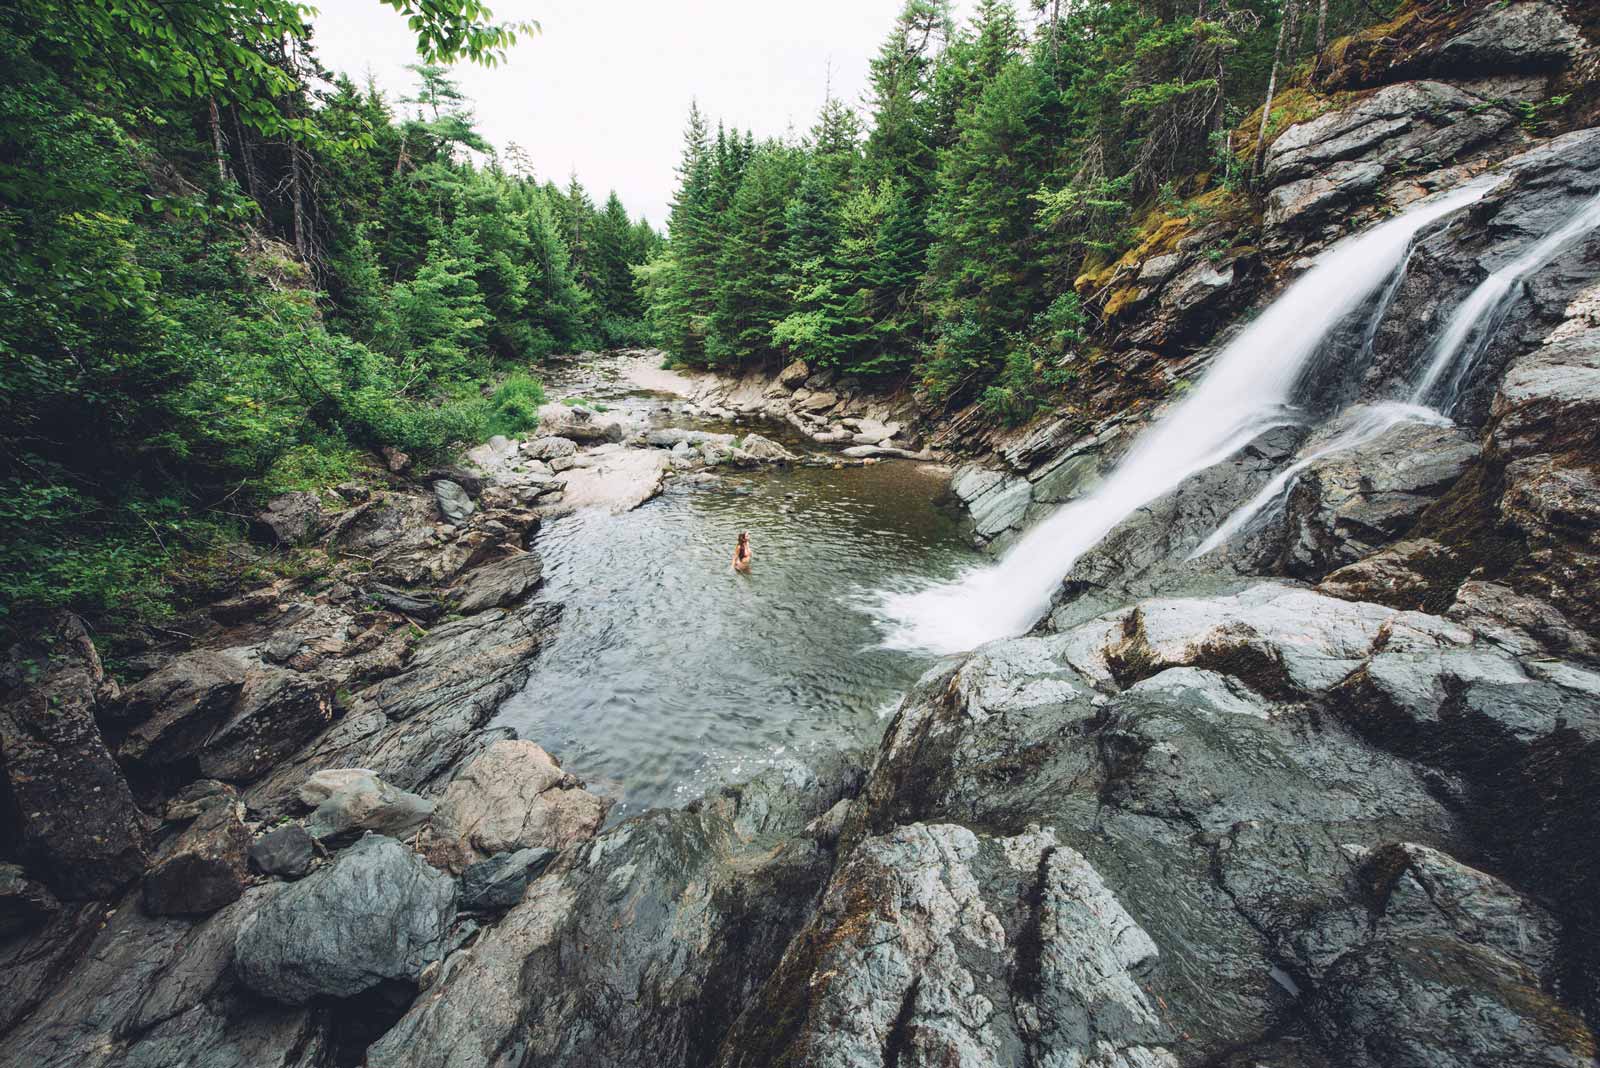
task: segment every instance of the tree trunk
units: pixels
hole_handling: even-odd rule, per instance
[[[1326,24],[1328,0],[1319,0],[1319,4],[1314,48],[1313,77],[1318,73],[1326,44]]]
[[[1262,115],[1258,136],[1258,142],[1252,171],[1255,177],[1259,177],[1268,145],[1266,137],[1280,68],[1282,62],[1287,27],[1294,16],[1296,8],[1296,0],[1288,0],[1287,6],[1282,18],[1274,54],[1274,58],[1262,111]]]
[[[227,167],[219,111],[215,97],[211,95],[208,99],[208,121],[214,157],[219,183],[227,183]]]
[[[235,108],[233,118],[235,133],[243,167],[246,192],[258,205],[258,210],[264,211],[257,192],[258,185],[253,155],[249,141],[245,135],[237,108]]]

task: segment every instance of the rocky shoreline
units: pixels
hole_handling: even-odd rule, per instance
[[[490,441],[460,467],[413,473],[398,455],[368,483],[278,500],[258,518],[257,537],[298,553],[301,573],[234,595],[185,620],[124,688],[109,678],[81,620],[59,615],[0,660],[3,852],[0,886],[0,1063],[48,1066],[401,1066],[1038,1064],[1089,1068],[1592,1065],[1599,1023],[1600,575],[1600,239],[1592,231],[1532,274],[1477,356],[1456,426],[1404,422],[1356,450],[1320,456],[1318,436],[1283,426],[1130,516],[1073,566],[1038,630],[938,664],[900,704],[877,750],[782,770],[605,828],[607,805],[532,741],[488,726],[561,620],[540,596],[539,524],[573,507],[625,510],[711,467],[809,462],[805,453],[759,433],[661,426],[588,406],[548,405],[529,441]],[[1318,382],[1329,407],[1375,398],[1416,371],[1439,313],[1600,192],[1600,131],[1537,142],[1518,129],[1514,109],[1594,64],[1593,50],[1554,4],[1474,6],[1443,33],[1382,62],[1360,41],[1324,76],[1352,95],[1271,145],[1261,241],[1206,256],[1217,235],[1171,251],[1153,245],[1109,274],[1133,315],[1112,358],[1168,385],[1204,368],[1207,353],[1183,349],[1320,246],[1389,206],[1499,166],[1512,182],[1419,238],[1358,374]],[[1127,405],[1099,421],[1065,415],[1007,435],[919,425],[910,401],[791,366],[774,379],[683,378],[676,415],[716,422],[778,420],[839,463],[983,451],[953,479],[980,541],[1000,549],[1052,506],[1088,491],[1159,408]],[[1295,463],[1303,468],[1284,506],[1198,559],[1187,559],[1238,503]],[[1433,82],[1439,48],[1470,80]],[[639,388],[662,391],[655,367],[635,353]]]

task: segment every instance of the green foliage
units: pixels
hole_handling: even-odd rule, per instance
[[[515,373],[504,380],[495,390],[488,402],[489,412],[487,423],[487,433],[513,436],[536,428],[539,423],[538,409],[546,400],[541,382],[524,373]]]
[[[123,620],[160,615],[174,593],[168,574],[180,561],[240,535],[240,518],[276,492],[324,487],[348,475],[361,451],[392,444],[426,461],[499,430],[525,430],[542,397],[536,380],[515,374],[486,400],[476,384],[504,361],[525,361],[591,341],[605,312],[616,318],[608,333],[638,337],[641,312],[629,269],[660,243],[652,228],[611,204],[596,216],[617,237],[602,298],[580,287],[548,199],[532,178],[469,162],[491,148],[475,130],[470,108],[440,64],[458,57],[494,63],[528,26],[493,23],[477,0],[401,0],[423,57],[412,117],[400,119],[377,91],[338,77],[323,89],[303,6],[293,3],[20,0],[0,12],[0,520],[10,523],[0,554],[0,618],[30,607],[67,604]]]
[[[871,64],[868,133],[850,108],[830,98],[806,138],[746,150],[692,110],[666,248],[635,274],[647,325],[678,365],[773,365],[796,356],[852,374],[910,374],[927,398],[947,405],[982,400],[999,418],[1022,419],[1066,384],[1055,324],[1067,284],[1092,260],[1116,259],[1129,244],[1132,220],[1168,186],[1246,192],[1249,154],[1230,142],[1229,133],[1260,101],[1272,67],[1284,0],[1182,6],[1162,0],[1092,0],[1069,4],[1032,3],[1029,29],[1010,0],[979,0],[968,25],[958,25],[948,0],[904,0],[901,14]],[[1328,30],[1335,37],[1378,14],[1356,0],[1328,0]],[[1302,18],[1289,63],[1310,44],[1312,19]],[[1298,89],[1280,95],[1275,114],[1287,105],[1316,95]]]

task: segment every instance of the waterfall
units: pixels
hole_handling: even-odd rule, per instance
[[[1207,554],[1224,544],[1251,523],[1257,514],[1284,497],[1301,471],[1322,458],[1357,447],[1380,436],[1393,427],[1406,422],[1418,422],[1449,427],[1451,421],[1432,410],[1417,405],[1395,402],[1384,402],[1379,404],[1354,406],[1341,416],[1342,425],[1336,433],[1309,453],[1282,470],[1247,502],[1236,510],[1186,558],[1192,560]]]
[[[1454,408],[1462,385],[1516,299],[1519,286],[1524,279],[1538,271],[1600,224],[1600,194],[1596,195],[1569,219],[1546,234],[1522,254],[1484,279],[1455,311],[1429,351],[1425,369],[1412,394],[1411,403],[1428,406],[1447,414]]]
[[[1248,502],[1234,511],[1189,557],[1195,560],[1224,544],[1270,506],[1284,499],[1297,474],[1319,459],[1369,442],[1399,423],[1410,421],[1447,425],[1465,381],[1517,299],[1519,285],[1600,225],[1600,197],[1599,193],[1579,210],[1510,262],[1487,276],[1455,309],[1427,352],[1422,371],[1406,402],[1392,401],[1352,408],[1342,417],[1348,425],[1324,444],[1286,468]]]
[[[964,651],[989,640],[1025,633],[1048,609],[1052,594],[1077,559],[1126,517],[1205,468],[1224,460],[1267,429],[1292,422],[1293,392],[1327,334],[1376,295],[1403,262],[1415,234],[1430,223],[1481,198],[1492,182],[1477,182],[1417,203],[1400,215],[1324,250],[1314,265],[1224,347],[1197,386],[1136,441],[1125,458],[1094,492],[1066,504],[1027,533],[995,564],[972,570],[951,582],[914,592],[887,592],[879,596],[886,646],[944,652]]]

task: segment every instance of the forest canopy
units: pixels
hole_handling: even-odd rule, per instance
[[[661,240],[648,222],[631,219],[614,193],[598,206],[575,177],[562,184],[536,178],[515,145],[497,155],[475,128],[472,112],[442,63],[457,59],[496,63],[530,26],[493,23],[477,0],[387,0],[409,18],[420,48],[413,92],[397,100],[321,67],[305,7],[295,3],[200,0],[175,6],[141,0],[21,0],[0,12],[0,512],[8,533],[0,553],[0,611],[53,602],[132,614],[161,608],[174,555],[227,544],[253,499],[331,481],[358,450],[394,446],[423,460],[496,431],[517,432],[536,418],[529,389],[486,390],[485,384],[558,352],[643,341],[642,313],[630,273]]]
[[[869,92],[861,110],[830,98],[805,137],[757,142],[690,112],[665,252],[642,272],[652,325],[669,354],[684,364],[727,368],[799,358],[852,375],[907,376],[935,406],[982,398],[999,416],[1024,417],[1042,395],[1071,381],[1068,357],[1084,343],[1090,314],[1074,284],[1087,264],[1125,247],[1136,212],[1153,203],[1215,190],[1244,199],[1253,163],[1246,140],[1234,132],[1253,111],[1279,122],[1282,112],[1264,101],[1298,63],[1316,63],[1332,36],[1381,17],[1367,0],[1209,0],[1180,4],[1164,0],[1035,0],[1021,12],[1007,0],[978,0],[969,22],[958,21],[949,0],[908,0],[871,66]]]

